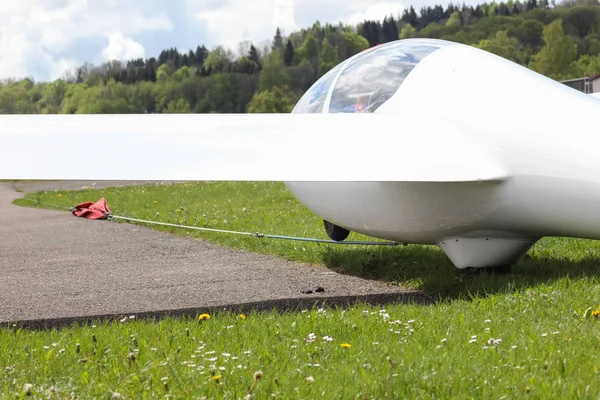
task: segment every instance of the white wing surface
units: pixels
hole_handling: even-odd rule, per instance
[[[504,172],[486,157],[485,153],[462,135],[459,128],[424,116],[405,119],[395,115],[359,114],[155,114],[147,115],[0,115],[0,179],[83,180],[196,180],[263,181],[420,181],[439,182],[497,180],[504,177]]]

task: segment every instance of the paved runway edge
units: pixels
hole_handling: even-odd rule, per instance
[[[423,293],[387,283],[334,272],[326,268],[287,261],[280,258],[225,247],[201,240],[184,237],[133,224],[119,224],[106,221],[94,221],[74,217],[68,212],[14,206],[11,201],[23,195],[14,191],[14,185],[27,191],[76,189],[91,183],[70,181],[18,184],[0,183],[0,277],[0,326],[16,326],[32,328],[47,328],[103,320],[115,320],[132,315],[138,318],[161,318],[167,316],[193,316],[199,313],[226,310],[244,312],[274,309],[285,311],[324,305],[347,306],[354,303],[386,304],[393,302],[430,303],[434,300]],[[321,286],[326,291],[307,294],[301,292]],[[103,182],[104,186],[120,184]]]
[[[360,304],[381,306],[401,302],[405,303],[432,304],[437,300],[418,291],[407,291],[400,293],[378,294],[372,295],[331,297],[286,299],[234,304],[201,308],[164,310],[125,314],[90,315],[75,317],[24,320],[18,321],[0,321],[0,328],[21,328],[34,330],[51,329],[58,329],[72,326],[76,324],[81,325],[90,325],[105,322],[120,323],[119,320],[133,316],[135,320],[158,320],[170,317],[181,317],[194,318],[203,313],[208,313],[212,315],[219,312],[229,312],[242,313],[276,311],[282,313],[299,311],[316,307],[339,307],[344,308]]]

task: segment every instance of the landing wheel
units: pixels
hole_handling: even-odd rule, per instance
[[[323,219],[325,229],[327,234],[331,240],[338,241],[342,241],[346,239],[349,235],[350,231]]]

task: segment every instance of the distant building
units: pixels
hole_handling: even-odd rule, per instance
[[[596,93],[600,92],[600,73],[597,73],[589,78],[589,82],[591,87],[591,89],[589,93]]]
[[[586,77],[572,79],[563,81],[560,82],[568,86],[585,93],[592,93],[592,87],[591,83],[590,78]],[[600,92],[600,79],[597,83]],[[600,74],[597,76],[600,77]]]
[[[584,77],[562,81],[560,82],[575,89],[583,92],[587,94],[592,93],[600,93],[600,72],[594,75],[589,77]]]

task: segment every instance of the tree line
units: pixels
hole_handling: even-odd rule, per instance
[[[557,80],[576,78],[600,73],[600,6],[593,0],[567,0],[558,5],[547,0],[527,0],[523,2],[510,0],[506,2],[481,3],[475,6],[458,5],[423,7],[417,12],[412,6],[396,16],[390,15],[381,21],[366,20],[356,25],[314,23],[309,27],[285,36],[277,29],[270,45],[261,47],[249,42],[241,42],[236,52],[219,45],[209,50],[203,44],[184,54],[175,48],[165,49],[155,58],[108,62],[99,66],[87,63],[51,82],[36,82],[32,79],[7,79],[0,83],[0,113],[210,113],[289,112],[300,97],[315,81],[340,62],[370,47],[396,40],[418,37],[443,39],[475,46],[503,57]]]

